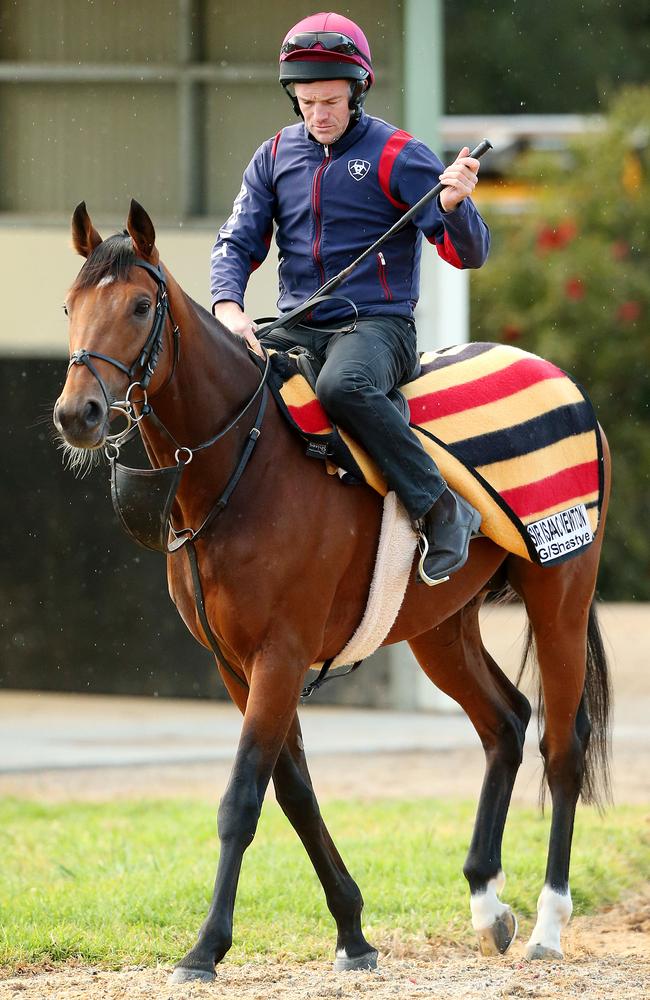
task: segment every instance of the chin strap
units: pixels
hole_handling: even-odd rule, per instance
[[[363,105],[368,94],[369,88],[366,84],[367,81],[352,81],[351,93],[348,105],[351,112],[351,121],[355,122],[359,120],[363,109]],[[293,82],[291,81],[286,82],[281,81],[282,86],[292,104],[293,110],[297,117],[304,119],[299,106],[298,98],[289,89]]]

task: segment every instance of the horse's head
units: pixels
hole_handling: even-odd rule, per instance
[[[131,409],[133,403],[144,398],[143,391],[152,379],[168,318],[168,306],[164,274],[160,270],[154,228],[146,211],[136,202],[132,201],[125,231],[103,240],[93,225],[83,202],[77,206],[72,219],[72,245],[86,260],[68,294],[64,308],[69,317],[71,359],[64,388],[54,408],[54,422],[65,443],[75,449],[98,449],[109,437],[111,416]],[[166,378],[161,365],[155,376],[156,385]],[[113,403],[127,399],[127,404],[115,408]]]

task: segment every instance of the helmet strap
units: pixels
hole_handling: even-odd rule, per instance
[[[289,89],[292,85],[291,81],[287,82],[280,82],[284,90],[291,102],[296,116],[302,119],[303,117],[299,104],[297,96]]]
[[[354,81],[351,85],[351,92],[348,106],[352,113],[351,117],[354,122],[358,121],[361,115],[364,103],[369,89],[365,80],[363,81]]]
[[[351,120],[355,122],[359,120],[368,91],[367,81],[354,81],[350,83],[350,95],[348,106],[352,113]],[[289,88],[293,86],[293,81],[280,83],[291,102],[295,115],[302,119],[303,117],[297,96]]]

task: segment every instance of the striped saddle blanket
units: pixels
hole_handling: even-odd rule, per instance
[[[539,357],[507,345],[474,342],[421,355],[421,376],[400,388],[408,403],[411,427],[439,467],[450,486],[469,500],[482,514],[482,532],[509,551],[544,566],[561,562],[584,550],[597,532],[603,493],[603,465],[600,435],[592,406],[581,387],[557,367]],[[281,355],[274,356],[274,394],[289,421],[310,441],[308,452],[327,458],[330,473],[340,465],[384,495],[388,489],[377,466],[344,430],[333,427],[305,378]]]

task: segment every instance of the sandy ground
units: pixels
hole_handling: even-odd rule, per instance
[[[594,916],[575,918],[564,936],[566,959],[561,963],[526,963],[523,943],[517,940],[506,957],[483,959],[475,951],[438,942],[381,940],[379,972],[335,974],[326,963],[257,962],[239,966],[223,962],[214,984],[169,985],[167,968],[108,971],[70,965],[58,969],[35,968],[0,980],[0,999],[49,1000],[200,1000],[274,1000],[285,997],[306,1000],[371,996],[376,1000],[426,997],[430,1000],[581,997],[596,1000],[648,1000],[650,996],[650,884],[618,905]],[[312,757],[311,768],[319,799],[436,796],[476,799],[482,779],[483,755],[478,746],[435,753],[327,754]],[[51,801],[186,796],[201,798],[214,809],[231,767],[228,760],[197,764],[49,771],[0,775],[0,793]],[[650,740],[646,726],[650,711],[650,673],[647,669],[647,627],[650,621],[635,609],[628,615],[620,609],[612,613],[620,619],[612,662],[618,732],[614,743],[613,784],[616,803],[648,803],[650,820]],[[541,761],[535,748],[528,745],[512,801],[529,804],[537,801]]]
[[[425,997],[429,1000],[506,1000],[517,998],[583,998],[587,1000],[648,1000],[650,995],[650,891],[595,917],[575,919],[566,934],[564,962],[528,963],[523,958],[523,945],[517,941],[506,956],[487,960],[468,950],[423,942],[405,952],[398,940],[384,942],[377,973],[333,973],[326,963],[288,963],[260,962],[237,966],[223,963],[213,984],[170,985],[168,968],[147,969],[133,968],[114,972],[68,966],[58,970],[33,970],[0,982],[0,1000],[133,1000],[285,1000],[324,1000],[371,997],[375,1000],[398,1000]]]

